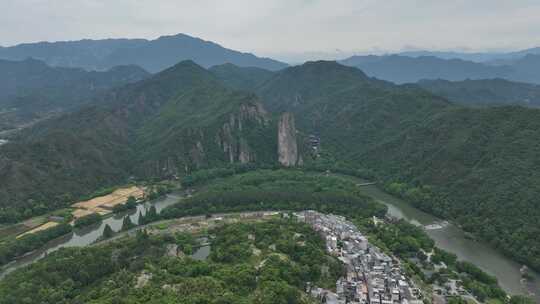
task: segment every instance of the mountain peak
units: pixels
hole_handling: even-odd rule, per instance
[[[360,69],[343,65],[335,61],[327,61],[321,60],[319,61],[309,61],[301,65],[292,67],[286,69],[282,71],[285,73],[301,73],[306,75],[311,74],[315,77],[320,78],[330,78],[334,76],[341,75],[347,75],[350,77],[363,81],[368,79],[368,76],[362,71]]]
[[[211,73],[191,60],[185,60],[161,72],[156,74],[151,77],[124,88],[120,88],[120,96],[125,96],[118,101],[122,104],[133,104],[133,101],[139,98],[141,103],[152,108],[158,107],[174,96],[178,95],[182,91],[205,85],[219,86],[219,83],[212,73]]]
[[[173,35],[163,36],[153,40],[139,39],[114,39],[49,42],[20,44],[12,47],[0,48],[0,58],[11,60],[22,60],[28,57],[32,57],[42,60],[49,65],[65,67],[79,67],[88,70],[102,70],[121,65],[135,64],[152,73],[160,72],[183,60],[190,59],[206,68],[227,62],[246,67],[251,66],[263,68],[270,70],[278,70],[288,66],[287,64],[271,59],[258,57],[250,53],[246,53],[226,48],[214,42],[191,36],[183,33]]]
[[[211,73],[210,73],[204,68],[196,63],[192,60],[184,60],[163,71],[155,75],[159,76],[177,74],[187,74],[185,73],[192,74],[193,77],[197,74],[205,74],[209,76],[210,77],[212,77]]]

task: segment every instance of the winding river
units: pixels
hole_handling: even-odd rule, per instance
[[[534,295],[536,301],[540,304],[540,274],[529,270],[529,273],[534,280],[527,282],[521,280],[520,269],[521,265],[504,256],[486,244],[467,238],[464,232],[451,223],[446,223],[440,219],[419,210],[399,199],[382,191],[375,185],[367,185],[360,188],[365,194],[388,206],[388,212],[391,216],[404,219],[416,225],[425,227],[427,232],[435,241],[437,246],[457,255],[459,259],[471,262],[490,274],[497,277],[501,286],[510,294],[525,294]],[[42,258],[48,254],[63,247],[84,246],[92,244],[102,235],[105,225],[109,224],[114,231],[120,231],[124,216],[129,216],[134,223],[138,222],[139,213],[145,214],[152,204],[154,205],[159,213],[162,209],[178,202],[182,195],[176,192],[158,200],[139,205],[136,210],[106,218],[102,223],[87,227],[50,242],[46,246],[3,267],[0,271],[0,279],[17,268],[27,265]]]
[[[176,203],[183,197],[178,193],[174,193],[153,201],[138,205],[136,209],[126,212],[114,215],[106,218],[100,223],[79,229],[67,235],[54,240],[50,242],[45,246],[7,265],[0,269],[0,279],[16,269],[34,262],[44,257],[50,253],[64,247],[80,247],[89,245],[93,243],[101,237],[104,229],[107,224],[116,232],[120,230],[125,216],[129,216],[133,223],[138,223],[140,213],[145,215],[151,206],[155,206],[158,213],[166,207]]]
[[[467,238],[465,233],[453,224],[445,222],[440,219],[419,210],[404,201],[384,192],[374,185],[370,185],[361,187],[362,191],[369,196],[388,206],[388,214],[397,218],[404,219],[416,225],[424,226],[428,235],[435,241],[438,247],[452,253],[456,254],[460,260],[468,261],[476,265],[486,272],[497,277],[501,287],[511,294],[522,294],[534,296],[537,303],[540,303],[540,274],[529,270],[529,273],[534,280],[528,282],[522,281],[520,271],[521,265],[504,256],[488,245],[478,241]]]

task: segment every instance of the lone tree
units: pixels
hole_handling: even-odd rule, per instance
[[[135,198],[136,197],[130,196],[129,196],[125,204],[127,209],[131,209],[136,207],[137,203],[137,202]]]
[[[145,219],[147,223],[155,221],[158,219],[158,216],[156,207],[153,204],[149,209],[147,215],[146,213]]]
[[[113,236],[114,232],[111,227],[107,224],[106,224],[104,228],[103,234],[103,238],[109,238]]]
[[[142,225],[146,224],[146,219],[144,215],[143,216],[142,211],[139,211],[138,218],[138,225]]]
[[[130,216],[126,216],[123,220],[123,222],[121,230],[124,231],[128,230],[134,227],[135,225],[131,220]]]

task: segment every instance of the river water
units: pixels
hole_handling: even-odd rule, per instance
[[[174,193],[153,201],[138,205],[137,208],[130,211],[114,215],[105,219],[100,223],[79,229],[67,235],[54,240],[48,243],[44,247],[9,264],[0,269],[0,279],[16,269],[36,261],[44,257],[50,253],[64,247],[78,247],[87,246],[93,243],[101,237],[104,229],[107,224],[116,232],[121,230],[124,217],[129,216],[132,222],[137,224],[139,219],[140,214],[145,215],[151,206],[155,206],[158,213],[166,207],[176,203],[183,197],[179,193]]]
[[[208,239],[207,237],[203,237],[198,239],[197,238],[197,242],[205,245],[203,245],[196,249],[194,253],[190,256],[194,259],[197,260],[206,260],[210,254],[211,250],[211,246],[208,243]]]
[[[529,282],[525,282],[521,280],[521,275],[520,271],[521,265],[504,256],[491,247],[484,243],[467,238],[465,233],[453,224],[445,222],[440,219],[419,210],[402,200],[388,194],[384,192],[374,185],[361,187],[362,192],[371,197],[388,206],[388,214],[394,217],[407,220],[408,222],[426,227],[427,234],[433,239],[438,247],[452,253],[456,254],[460,260],[468,261],[476,265],[486,272],[498,278],[499,283],[501,287],[511,294],[522,294],[534,296],[537,303],[540,303],[540,274],[529,270],[529,274],[534,278]]]
[[[464,232],[450,223],[445,223],[440,219],[419,210],[407,203],[382,191],[375,185],[361,187],[362,192],[388,206],[388,212],[391,216],[404,219],[416,225],[426,227],[426,233],[435,240],[438,247],[457,255],[460,260],[469,261],[488,273],[497,277],[501,286],[510,294],[534,294],[537,303],[540,303],[540,275],[532,271],[528,272],[534,279],[530,282],[522,282],[520,271],[521,265],[504,256],[486,244],[467,238]],[[151,205],[155,206],[158,213],[164,208],[178,202],[182,196],[178,194],[168,194],[165,198],[139,205],[136,210],[120,214],[104,219],[102,223],[87,227],[48,243],[45,247],[17,260],[3,267],[0,271],[0,279],[17,268],[27,265],[42,258],[48,254],[63,247],[84,246],[92,244],[102,235],[104,228],[107,224],[115,231],[120,231],[124,216],[130,216],[133,223],[138,223],[139,213],[145,214]],[[204,260],[209,252],[209,247],[205,246],[197,252],[197,256]]]

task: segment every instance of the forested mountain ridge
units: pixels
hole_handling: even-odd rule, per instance
[[[424,50],[414,51],[407,51],[398,53],[398,55],[413,57],[432,56],[444,59],[458,59],[491,64],[502,61],[511,61],[518,60],[530,54],[535,55],[540,55],[540,47],[531,48],[522,50],[506,52],[472,52],[446,51],[428,51]]]
[[[423,79],[441,79],[453,81],[461,81],[469,79],[482,79],[503,78],[508,80],[540,84],[540,77],[537,72],[540,67],[540,55],[530,54],[510,62],[505,62],[499,65],[494,65],[458,59],[444,59],[432,56],[409,57],[398,55],[394,55],[376,56],[372,55],[366,56],[355,56],[339,61],[344,65],[357,67],[370,76],[400,84],[407,83],[413,83]]]
[[[215,43],[183,34],[169,36],[163,36],[154,40],[138,39],[114,39],[32,43],[18,45],[10,47],[0,48],[0,58],[12,60],[22,60],[29,57],[41,60],[53,66],[78,67],[90,70],[100,70],[107,69],[120,65],[128,65],[135,64],[153,73],[158,72],[170,67],[183,60],[192,60],[206,68],[216,65],[230,63],[240,66],[247,66],[258,67],[273,70],[278,70],[288,65],[268,58],[261,58],[249,53],[244,53],[225,48]]]
[[[32,59],[27,59],[23,61],[12,61],[0,60],[0,128],[5,129],[14,128],[38,119],[48,117],[53,113],[57,114],[69,110],[74,110],[92,101],[93,97],[111,88],[138,81],[147,78],[151,74],[136,66],[118,66],[102,72],[88,72],[79,68],[67,68],[51,67],[40,61]]]
[[[538,221],[540,217],[537,198],[540,191],[538,180],[540,143],[539,132],[540,110],[517,107],[499,107],[476,109],[450,108],[408,130],[361,154],[356,155],[353,159],[381,173],[385,179],[398,182],[390,186],[391,191],[406,198],[424,210],[442,217],[454,219],[467,231],[474,232],[511,256],[538,269],[540,265],[538,246],[535,236],[540,232]]]
[[[280,70],[288,65],[268,58],[261,58],[249,53],[243,53],[225,48],[215,43],[186,35],[182,34],[170,36],[163,36],[133,48],[118,49],[110,55],[104,60],[106,66],[112,66],[126,64],[136,64],[152,72],[158,72],[183,60],[192,60],[198,64],[206,68],[216,65],[228,63],[232,63],[239,66],[248,67],[257,67],[272,70]]]
[[[225,88],[210,72],[190,61],[186,61],[145,80],[110,91],[92,105],[77,112],[44,122],[20,133],[13,141],[0,147],[0,163],[2,220],[16,220],[24,215],[31,215],[62,206],[81,195],[118,182],[125,182],[130,175],[141,177],[160,176],[180,174],[199,167],[237,162],[273,162],[277,159],[276,134],[271,118],[262,107],[255,95]]]
[[[540,106],[540,86],[526,83],[514,82],[503,79],[483,79],[481,80],[467,80],[454,82],[443,80],[422,80],[418,82],[419,86],[433,93],[444,97],[455,103],[466,105],[479,106],[502,105],[519,105],[529,107],[536,107]]]
[[[454,81],[468,79],[481,79],[499,77],[503,77],[512,71],[509,67],[501,66],[489,66],[479,63],[457,59],[449,59],[447,60],[435,57],[425,56],[416,58],[396,55],[380,56],[374,56],[354,56],[339,62],[345,65],[357,67],[362,70],[370,76],[400,84],[415,82],[422,79],[442,79]]]
[[[27,59],[22,61],[14,61],[0,60],[0,102],[11,97],[17,97],[29,95],[40,90],[59,88],[79,90],[97,90],[110,87],[116,85],[120,85],[141,80],[151,75],[139,67],[131,65],[129,66],[116,66],[107,71],[101,72],[88,72],[79,68],[66,68],[52,67],[39,60],[31,59]]]
[[[214,66],[208,69],[211,72],[226,85],[235,89],[252,91],[254,90],[268,80],[274,75],[274,72],[256,67],[240,67],[229,63],[221,65]]]
[[[406,113],[416,114],[416,111],[424,106],[431,108],[435,111],[441,107],[447,105],[447,101],[419,88],[411,86],[396,86],[391,83],[368,77],[361,71],[352,67],[346,67],[335,62],[320,61],[316,62],[309,62],[301,66],[288,68],[279,72],[272,78],[259,87],[257,91],[265,103],[265,107],[273,111],[289,111],[297,115],[297,124],[306,132],[322,133],[327,132],[332,135],[327,137],[334,138],[338,133],[348,136],[342,131],[353,132],[355,126],[348,124],[343,131],[338,124],[349,123],[354,115],[365,115],[373,123],[372,127],[377,128],[377,124],[391,123],[387,118],[406,119]],[[393,100],[395,106],[400,106],[403,117],[376,117],[379,111],[374,108],[384,104],[388,100]],[[343,116],[346,120],[335,119],[339,116]],[[334,127],[326,128],[333,124]],[[379,114],[387,116],[383,112]],[[402,99],[401,103],[398,99]]]
[[[522,82],[528,82],[533,83],[540,84],[540,76],[538,72],[540,68],[540,54],[535,55],[529,54],[524,57],[513,62],[509,65],[515,70],[515,72],[510,79]]]
[[[0,47],[0,58],[10,60],[23,60],[29,58],[33,58],[43,61],[52,66],[79,68],[83,68],[89,70],[98,70],[103,69],[101,61],[119,48],[129,48],[139,46],[148,41],[141,39],[113,39],[95,40],[85,39],[78,41],[42,42],[32,43],[26,43],[8,47]]]
[[[336,63],[320,62],[283,70],[260,88],[259,93],[267,108],[296,113],[298,131],[319,136],[324,157],[352,168],[369,169],[384,182],[397,182],[396,194],[404,196],[422,209],[443,217],[453,219],[470,231],[475,232],[518,260],[540,269],[540,244],[534,240],[540,229],[537,224],[540,216],[537,200],[539,194],[540,134],[540,111],[521,107],[465,108],[450,103],[445,99],[411,85],[397,86],[368,78]]]

